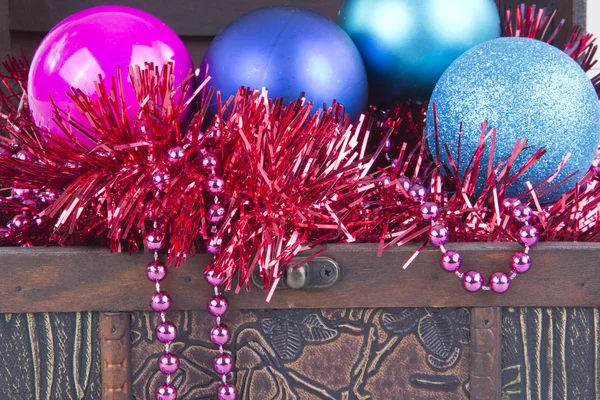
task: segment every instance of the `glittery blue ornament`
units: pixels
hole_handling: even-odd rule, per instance
[[[235,94],[241,85],[259,89],[266,86],[270,97],[281,97],[287,102],[296,100],[305,92],[307,100],[314,101],[315,109],[331,104],[334,99],[341,103],[352,118],[356,118],[366,109],[368,92],[366,71],[359,52],[349,36],[336,24],[322,15],[306,9],[282,6],[260,8],[243,16],[226,27],[212,42],[204,58],[201,72],[209,65],[210,84],[220,91],[224,99]]]
[[[370,102],[383,107],[390,106],[394,100],[410,98],[424,100],[428,99],[441,75],[452,62],[466,51],[477,45],[500,36],[501,31],[499,13],[493,0],[346,0],[339,13],[338,22],[355,42],[365,62],[369,76]]]
[[[516,139],[527,139],[528,148],[518,158],[512,169],[513,174],[537,149],[544,147],[548,153],[526,171],[524,175],[509,187],[507,195],[514,196],[527,190],[524,184],[528,180],[534,185],[542,182],[554,173],[566,154],[571,152],[571,157],[553,182],[558,182],[577,170],[580,179],[589,168],[595,156],[600,139],[600,106],[593,85],[579,65],[559,49],[538,40],[522,38],[499,38],[475,47],[456,60],[441,77],[433,93],[427,116],[427,137],[430,148],[434,153],[433,103],[436,103],[440,145],[447,144],[453,156],[458,154],[458,134],[460,123],[463,123],[460,151],[461,163],[460,172],[464,173],[468,162],[474,153],[479,141],[482,123],[487,119],[489,128],[497,128],[497,136],[494,153],[494,166],[505,160],[511,155]],[[483,188],[489,159],[489,140],[483,157],[477,187],[479,191]],[[552,201],[573,187],[574,179],[545,196],[544,201]],[[444,162],[449,161],[443,148],[440,152]]]

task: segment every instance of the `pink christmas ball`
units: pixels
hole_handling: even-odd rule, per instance
[[[135,120],[139,104],[133,88],[129,80],[127,68],[131,65],[143,65],[149,61],[162,68],[163,64],[170,61],[174,62],[175,87],[188,77],[193,68],[192,60],[183,43],[174,31],[158,18],[135,8],[113,5],[107,5],[86,9],[70,16],[54,27],[42,41],[33,58],[29,72],[28,89],[28,103],[37,126],[47,129],[53,135],[66,136],[52,120],[54,116],[53,108],[50,101],[50,96],[59,108],[69,113],[72,118],[86,127],[90,127],[88,120],[76,109],[67,95],[73,87],[81,90],[93,99],[97,99],[98,95],[94,82],[101,78],[109,90],[113,79],[120,67],[124,82],[122,94],[125,100],[128,118]],[[88,148],[94,146],[94,142],[73,128],[73,135],[80,143]]]

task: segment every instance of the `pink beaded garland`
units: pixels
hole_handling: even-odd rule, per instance
[[[427,193],[426,188],[420,184],[416,184],[411,187],[410,188],[408,192],[412,199],[416,202],[420,202],[425,200]]]
[[[207,183],[207,188],[211,193],[216,194],[221,194],[225,188],[225,184],[222,178],[221,178],[216,175],[211,175],[207,180],[206,185]]]
[[[237,389],[232,385],[225,383],[219,387],[217,394],[218,392],[218,399],[221,400],[235,400],[235,399],[237,395]]]
[[[439,217],[440,213],[440,209],[438,205],[438,204],[431,202],[426,202],[421,204],[420,209],[421,215],[423,219],[427,221],[434,220]]]
[[[16,216],[11,220],[11,227],[14,229],[20,229],[31,222],[31,218],[28,215],[24,214],[20,214]]]
[[[159,400],[176,400],[177,398],[177,389],[173,386],[172,385],[167,383],[162,385],[158,387],[156,394],[156,399]]]
[[[518,233],[518,239],[521,244],[525,246],[534,246],[538,242],[539,238],[539,234],[537,228],[531,225],[525,225],[521,227]]]
[[[461,257],[459,253],[453,250],[447,250],[446,252],[442,253],[441,262],[442,267],[444,271],[453,273],[459,270],[461,266]]]
[[[439,223],[435,223],[437,224],[432,225],[429,231],[429,238],[432,245],[437,246],[441,246],[445,244],[448,240],[449,236],[449,232],[447,228],[443,225]]]
[[[180,362],[178,357],[173,354],[169,353],[165,353],[159,358],[158,363],[159,370],[166,375],[170,375],[176,372],[180,366]]]
[[[205,273],[205,277],[208,283],[212,286],[217,286],[221,285],[224,281],[224,277],[217,275],[214,270],[209,270],[209,271]]]
[[[170,322],[166,321],[158,324],[155,331],[158,340],[164,343],[170,343],[174,341],[177,335],[177,329],[175,325]]]
[[[151,306],[154,311],[159,312],[165,312],[170,308],[171,304],[171,299],[169,295],[165,292],[160,291],[153,294],[151,300]]]
[[[464,289],[470,292],[476,292],[481,289],[483,285],[484,279],[481,273],[477,271],[472,270],[466,272],[463,276],[462,280]]]
[[[514,208],[512,213],[514,218],[516,220],[520,222],[526,222],[530,220],[533,214],[532,210],[528,205],[524,204],[520,204]]]
[[[224,219],[225,215],[225,208],[220,204],[212,204],[209,208],[208,213],[209,219],[211,223],[215,223],[215,224],[220,222]]]
[[[215,295],[208,303],[208,309],[210,313],[214,316],[222,316],[228,310],[228,305],[226,299],[221,295]]]
[[[164,235],[159,229],[153,229],[146,234],[146,243],[149,250],[153,251],[157,251],[163,248],[164,244]]]
[[[167,272],[166,266],[158,260],[156,260],[149,263],[146,269],[146,274],[149,280],[153,282],[159,282],[163,280],[166,276]]]
[[[397,178],[397,187],[399,188],[400,192],[402,192],[402,188],[407,194],[409,191],[411,186],[411,182],[410,179],[404,176],[401,176]]]
[[[216,356],[213,363],[215,371],[219,374],[225,375],[230,373],[233,367],[233,362],[232,357],[228,354],[224,353]]]
[[[179,146],[175,146],[170,148],[167,152],[168,160],[170,164],[177,164],[181,162],[185,155],[185,149]]]
[[[163,190],[167,187],[170,182],[170,176],[167,171],[159,170],[158,170],[153,173],[152,178],[152,182],[157,189],[159,190]]]
[[[211,342],[218,346],[223,346],[228,342],[230,337],[230,333],[229,328],[224,325],[220,324],[215,326],[211,329],[210,336]]]
[[[489,284],[492,291],[496,293],[503,293],[507,291],[510,287],[510,277],[506,273],[502,272],[496,272],[491,275]]]
[[[215,255],[219,254],[221,250],[222,243],[222,239],[220,236],[216,235],[212,237],[211,237],[208,242],[206,246],[207,251],[212,254]]]
[[[513,254],[512,258],[512,262],[511,269],[514,273],[525,273],[530,269],[531,265],[531,260],[530,256],[526,253],[522,252],[518,252]]]

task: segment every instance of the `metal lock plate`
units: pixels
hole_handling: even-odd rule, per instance
[[[294,289],[315,290],[327,288],[331,286],[338,280],[340,275],[339,271],[339,267],[336,261],[327,257],[317,257],[293,270],[290,268],[285,271],[278,285],[278,289]],[[252,278],[254,285],[262,288],[263,284],[259,269],[255,269]]]

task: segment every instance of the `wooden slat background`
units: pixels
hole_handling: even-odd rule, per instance
[[[532,252],[533,266],[527,274],[516,279],[507,293],[500,295],[490,292],[484,292],[474,295],[464,291],[458,278],[441,270],[439,266],[439,249],[427,247],[405,272],[400,268],[414,253],[416,246],[408,245],[386,251],[377,258],[377,244],[330,245],[323,254],[338,262],[341,268],[341,279],[327,290],[304,291],[298,290],[279,290],[269,304],[265,302],[266,293],[257,287],[249,292],[230,296],[231,307],[239,309],[289,308],[327,308],[424,307],[563,306],[600,307],[600,276],[597,272],[600,243],[541,243]],[[1,252],[3,261],[0,265],[0,312],[99,311],[149,310],[148,297],[153,290],[142,271],[151,258],[148,254],[112,254],[105,249],[73,248],[4,248]],[[207,256],[195,256],[188,259],[180,269],[170,269],[169,276],[162,286],[167,292],[176,294],[173,304],[175,310],[192,310],[204,308],[212,289],[204,284],[203,269],[212,259]],[[450,247],[461,252],[465,270],[472,268],[481,270],[485,277],[498,270],[508,271],[512,253],[521,249],[518,244],[455,243]]]
[[[283,4],[308,8],[321,13],[333,20],[337,20],[337,13],[344,0],[173,0],[169,1],[157,0],[116,0],[111,3],[133,6],[147,11],[159,17],[172,27],[181,37],[191,53],[195,63],[199,63],[213,37],[224,27],[234,19],[249,11],[263,6]],[[72,13],[88,7],[108,3],[102,0],[0,0],[0,54],[23,49],[27,55],[32,55],[36,45],[53,26]],[[534,3],[541,7],[548,7],[558,10],[557,15],[566,20],[566,25],[556,42],[564,41],[574,23],[585,26],[586,14],[586,0],[533,0],[529,3]],[[499,0],[501,6],[513,6],[524,0]]]

